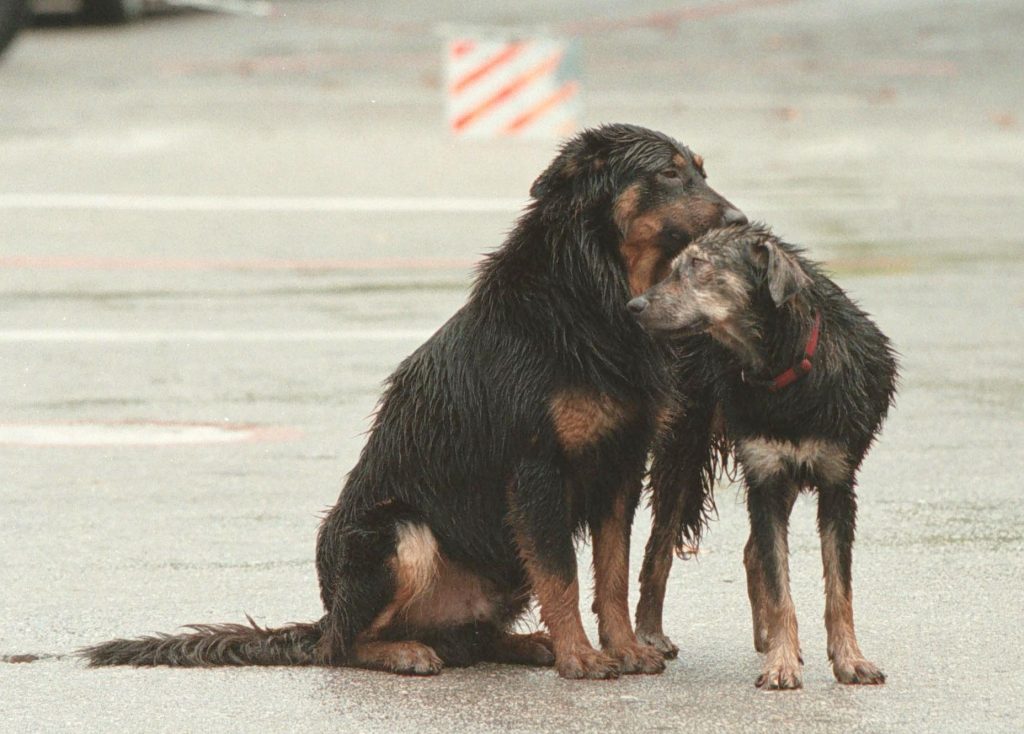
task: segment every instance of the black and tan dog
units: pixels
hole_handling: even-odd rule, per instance
[[[365,447],[319,531],[316,560],[325,615],[319,622],[266,629],[243,625],[200,625],[188,634],[110,641],[82,651],[93,665],[147,665],[312,664],[360,666],[411,674],[432,674],[443,667],[487,660],[556,665],[561,676],[601,678],[664,669],[663,655],[635,638],[627,605],[629,533],[656,422],[674,387],[669,353],[630,316],[626,303],[668,274],[671,261],[688,243],[711,228],[746,221],[742,214],[706,184],[701,158],[670,138],[637,126],[613,125],[587,131],[568,142],[530,190],[533,200],[502,247],[485,259],[467,304],[393,372]],[[574,537],[589,531],[593,540],[596,612],[602,652],[592,648],[581,623]],[[534,595],[550,637],[509,632]]]
[[[751,532],[744,556],[753,620],[755,648],[767,656],[757,685],[772,688],[800,688],[801,663],[796,616],[789,589],[787,526],[792,507],[801,488],[817,489],[819,526],[825,583],[828,652],[836,678],[843,683],[884,683],[884,674],[861,654],[854,631],[851,574],[856,509],[855,476],[893,400],[898,367],[889,342],[865,313],[797,249],[778,240],[764,227],[744,225],[711,232],[683,250],[669,277],[629,303],[630,310],[652,333],[707,333],[714,342],[708,353],[716,397],[723,409],[726,429],[745,479]],[[706,496],[690,498],[691,506],[706,502]]]

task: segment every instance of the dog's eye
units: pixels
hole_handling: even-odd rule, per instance
[[[690,262],[690,266],[694,275],[698,277],[706,277],[711,269],[711,264],[708,260],[698,257],[693,257]]]
[[[680,174],[678,170],[674,168],[668,168],[660,172],[660,174],[663,178],[672,179],[676,179],[680,178]]]

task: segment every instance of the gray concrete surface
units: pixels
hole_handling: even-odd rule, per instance
[[[27,664],[0,663],[0,731],[723,731],[1024,731],[1023,596],[1024,352],[1024,84],[1024,9],[1015,0],[881,2],[519,3],[514,10],[481,3],[354,2],[279,2],[274,15],[173,13],[123,28],[61,26],[27,31],[0,65],[0,550],[0,655],[51,655]],[[195,622],[309,620],[320,614],[312,556],[318,513],[332,502],[359,449],[381,382],[398,361],[463,302],[478,255],[499,244],[533,178],[553,155],[553,141],[455,141],[443,130],[438,23],[547,26],[583,32],[587,124],[624,119],[670,131],[705,155],[712,184],[749,213],[820,256],[892,337],[904,357],[901,398],[863,472],[855,576],[857,620],[863,649],[890,675],[885,687],[859,690],[834,683],[825,659],[820,563],[809,497],[795,508],[791,561],[807,671],[801,693],[759,693],[741,563],[747,521],[735,487],[721,487],[720,514],[698,559],[677,564],[670,585],[665,624],[683,652],[663,675],[596,684],[561,681],[550,671],[484,665],[420,681],[346,669],[90,670],[65,655],[83,644]],[[189,426],[280,428],[249,440],[123,446],[106,439],[150,440],[139,422],[187,441]],[[95,445],[17,445],[28,426],[52,443],[86,440]],[[642,515],[635,528],[634,567],[650,523]]]

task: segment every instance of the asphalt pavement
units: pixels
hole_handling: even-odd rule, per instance
[[[589,731],[1014,732],[1024,731],[1024,507],[1020,479],[1024,472],[1024,84],[1024,8],[1016,0],[864,2],[780,0],[488,4],[490,3],[224,2],[226,12],[166,12],[117,28],[60,23],[26,31],[0,62],[0,651],[0,731],[303,732]],[[885,686],[858,689],[834,682],[825,655],[821,566],[811,496],[798,500],[791,535],[793,585],[806,667],[802,692],[759,692],[741,558],[747,527],[739,490],[723,482],[718,515],[698,556],[673,568],[665,625],[682,652],[663,674],[602,682],[564,682],[550,670],[485,665],[418,680],[347,669],[91,670],[68,654],[82,645],[199,622],[255,621],[272,625],[320,616],[313,557],[316,525],[359,453],[381,385],[393,367],[464,302],[478,258],[498,245],[558,142],[553,139],[460,139],[445,126],[443,42],[453,35],[538,34],[579,37],[583,125],[625,120],[667,131],[703,154],[711,184],[746,212],[821,259],[895,342],[903,360],[900,398],[861,474],[858,538],[854,556],[855,611],[861,647],[889,675]],[[650,523],[642,511],[634,528],[634,577]]]

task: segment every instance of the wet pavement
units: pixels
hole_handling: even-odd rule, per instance
[[[820,2],[754,1],[735,3],[525,3],[509,11],[476,6],[389,4],[281,2],[272,16],[189,13],[160,15],[124,29],[60,26],[25,32],[0,64],[0,583],[0,656],[39,655],[35,663],[0,663],[0,731],[647,731],[1022,731],[1024,508],[1019,477],[1024,473],[1024,89],[1021,85],[1023,11],[1016,2]],[[862,473],[854,567],[857,623],[862,648],[890,677],[882,688],[858,689],[834,683],[825,656],[821,570],[811,497],[797,502],[791,535],[793,583],[806,665],[804,691],[758,692],[741,555],[747,520],[735,486],[719,490],[719,514],[697,559],[677,563],[670,581],[665,628],[683,650],[663,675],[604,682],[563,682],[551,671],[487,665],[419,681],[360,671],[311,669],[90,670],[67,655],[80,645],[197,622],[314,620],[320,613],[312,555],[317,524],[359,451],[383,379],[464,301],[478,257],[499,244],[535,176],[553,155],[553,141],[458,141],[443,128],[440,38],[444,24],[501,23],[583,34],[586,124],[627,120],[672,132],[704,155],[714,188],[822,260],[892,338],[903,356],[900,399]],[[642,512],[634,530],[634,570],[650,523]]]

